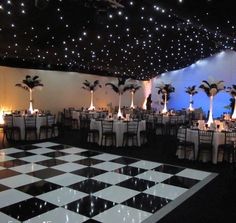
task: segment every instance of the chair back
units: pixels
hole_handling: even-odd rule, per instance
[[[128,121],[127,124],[127,131],[128,133],[132,133],[137,134],[139,125],[139,121],[138,120],[134,120],[132,121]]]
[[[102,133],[113,132],[113,121],[107,120],[102,120]]]
[[[46,118],[47,126],[52,127],[55,123],[55,115],[47,115]]]
[[[199,130],[198,133],[198,138],[199,144],[211,144],[212,146],[213,142],[213,139],[214,131],[208,130],[209,131]]]
[[[4,118],[4,125],[6,128],[13,127],[13,116],[11,115],[5,115]]]
[[[186,141],[187,133],[187,128],[182,126],[183,127],[178,128],[177,135],[177,139],[181,142],[185,142]]]
[[[36,128],[36,116],[24,116],[24,122],[26,129],[28,127],[32,128],[32,127]]]
[[[234,131],[235,132],[230,132],[226,131],[224,132],[225,136],[225,144],[231,144],[235,145],[236,143],[236,132]]]

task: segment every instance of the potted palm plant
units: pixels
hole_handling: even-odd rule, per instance
[[[118,83],[110,82],[111,83],[106,83],[105,86],[111,86],[111,87],[115,93],[116,92],[119,96],[119,104],[118,113],[118,117],[123,118],[123,116],[121,110],[121,98],[122,94],[128,90],[130,90],[132,85],[129,81],[129,79],[123,78],[118,78]]]
[[[40,78],[39,80],[39,76],[34,76],[26,75],[25,79],[23,79],[22,83],[19,83],[14,86],[16,86],[21,88],[27,91],[29,91],[30,100],[30,104],[29,109],[30,113],[32,114],[34,110],[33,107],[33,101],[32,94],[35,89],[41,89],[43,87],[43,83],[42,85]]]
[[[90,108],[89,106],[88,110],[95,110],[95,105],[94,107],[93,100],[94,92],[99,88],[101,88],[101,85],[99,84],[99,80],[96,80],[92,83],[87,80],[86,79],[83,83],[83,87],[82,88],[86,90],[90,91]]]
[[[193,105],[193,96],[199,92],[196,90],[196,86],[194,85],[192,86],[186,87],[186,88],[185,92],[189,94],[190,98],[189,110],[192,111],[194,110]]]
[[[130,91],[131,93],[131,103],[130,108],[133,108],[131,109],[135,108],[134,103],[134,94],[137,93],[135,92],[141,88],[141,86],[137,83],[135,84],[131,84],[130,88],[131,87]]]
[[[227,90],[228,93],[230,93],[230,95],[234,98],[234,102],[233,111],[231,118],[234,119],[236,119],[236,102],[235,104],[236,98],[236,85],[232,85],[232,87],[228,87]]]
[[[167,84],[163,83],[161,84],[156,88],[160,89],[158,90],[158,94],[162,94],[163,97],[164,95],[164,106],[162,111],[163,115],[165,112],[166,114],[168,110],[167,107],[167,100],[169,97],[170,93],[174,92],[175,90],[175,89],[171,84]]]
[[[224,90],[225,89],[224,82],[223,80],[219,81],[209,81],[203,80],[201,85],[198,87],[201,89],[203,89],[206,94],[210,99],[210,104],[208,120],[207,123],[209,127],[214,121],[213,120],[213,99],[216,94],[222,90]]]

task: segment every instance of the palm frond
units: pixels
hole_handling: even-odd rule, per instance
[[[105,86],[111,86],[111,88],[112,88],[114,92],[119,93],[120,93],[119,88],[119,87],[112,83],[106,83]]]
[[[27,90],[32,89],[32,90],[37,88],[41,88],[43,87],[43,83],[42,85],[41,80],[37,79],[40,77],[36,76],[31,77],[30,75],[26,75],[25,79],[22,80],[22,83],[21,83],[14,85],[23,88],[21,89]]]

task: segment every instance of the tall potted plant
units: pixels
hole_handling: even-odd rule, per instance
[[[210,99],[209,114],[207,123],[209,127],[214,121],[213,120],[213,99],[216,94],[222,90],[224,90],[225,89],[224,82],[223,80],[219,81],[209,81],[203,80],[201,85],[198,87],[201,89],[203,89],[206,94]]]
[[[158,90],[158,94],[162,94],[162,95],[164,98],[164,106],[162,112],[163,113],[167,113],[168,109],[167,108],[167,100],[169,97],[170,93],[174,92],[175,90],[175,89],[171,84],[167,84],[163,83],[161,84],[156,88],[160,89]]]
[[[236,85],[232,85],[232,86],[227,88],[227,92],[231,94],[230,95],[234,98],[234,103],[233,112],[231,117],[232,119],[236,119],[236,102],[235,104],[236,98]]]
[[[43,83],[42,85],[40,78],[39,80],[39,76],[34,76],[26,75],[25,79],[22,80],[22,83],[19,83],[14,86],[20,87],[25,90],[28,91],[29,91],[30,101],[29,110],[31,114],[32,114],[34,110],[33,107],[33,99],[32,94],[35,89],[41,89],[43,87]]]
[[[130,84],[129,79],[123,78],[118,78],[118,83],[110,82],[111,83],[106,83],[105,86],[111,86],[111,87],[115,93],[116,92],[119,96],[119,104],[118,113],[118,117],[123,118],[123,116],[121,110],[121,96],[122,96],[125,91],[126,93],[126,91],[131,89],[132,84]]]
[[[95,110],[95,107],[93,101],[94,92],[99,88],[101,88],[101,85],[99,84],[99,80],[96,80],[92,83],[87,80],[86,79],[83,83],[83,84],[82,88],[86,90],[90,91],[90,108],[89,106],[88,110]]]
[[[132,89],[130,89],[131,95],[131,103],[130,108],[135,108],[134,103],[134,94],[137,93],[135,92],[141,88],[141,86],[137,83],[135,84],[131,84],[130,88]]]
[[[199,92],[196,90],[196,86],[194,85],[192,86],[186,87],[186,88],[185,92],[189,94],[190,98],[189,105],[189,110],[192,111],[194,110],[193,105],[193,96]]]

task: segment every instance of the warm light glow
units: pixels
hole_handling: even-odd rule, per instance
[[[236,103],[234,103],[234,110],[231,118],[234,119],[236,119]],[[236,102],[236,98],[235,96],[235,100]]]
[[[143,103],[142,108],[146,110],[147,109],[146,105],[147,101],[147,98],[151,92],[151,81],[150,80],[148,81],[143,81],[143,86],[144,94],[145,98]]]
[[[10,114],[11,112],[10,111],[11,109],[4,107],[1,106],[0,109],[0,124],[4,124],[4,115],[6,114]]]
[[[94,92],[92,91],[90,91],[91,95],[91,100],[90,107],[87,109],[91,111],[91,110],[95,110],[95,106],[93,104],[93,96]]]

